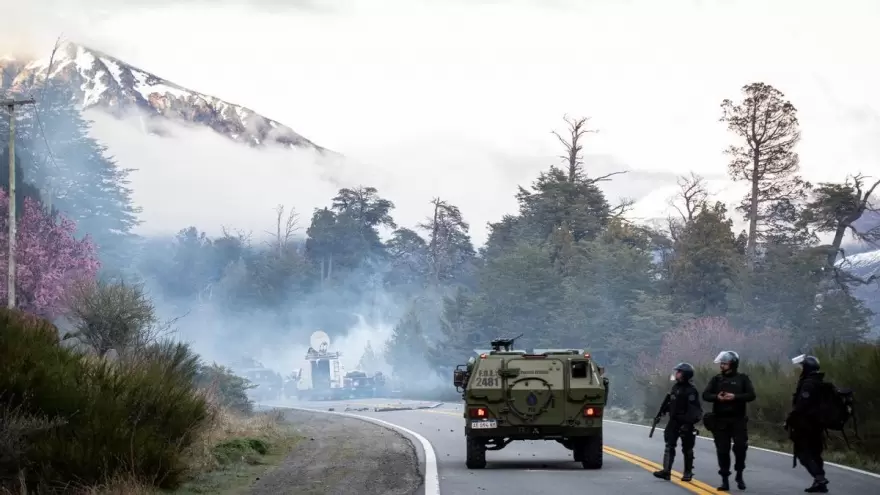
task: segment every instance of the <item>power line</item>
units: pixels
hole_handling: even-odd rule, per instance
[[[39,105],[34,104],[34,114],[39,130],[47,151],[47,157],[43,167],[51,161],[52,165],[56,172],[59,172],[59,168],[47,138],[40,114],[39,109]],[[40,98],[39,100],[41,104],[45,102],[45,93],[54,63],[56,53],[62,41],[62,35],[57,38],[50,55],[48,64],[44,78],[42,87],[40,89]],[[47,196],[51,205],[51,197],[52,193],[51,180],[47,179],[47,186],[49,190]]]

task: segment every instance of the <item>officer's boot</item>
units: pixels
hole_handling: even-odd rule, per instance
[[[802,463],[809,473],[813,476],[814,480],[813,484],[804,490],[806,493],[827,493],[828,491],[827,485],[828,481],[824,475],[824,471],[815,459],[808,459],[806,463],[802,462]]]
[[[721,473],[722,480],[721,484],[715,489],[718,491],[728,491],[730,490],[729,479],[729,472],[723,472]]]
[[[654,476],[660,479],[669,480],[671,479],[671,472],[674,459],[675,455],[675,450],[668,448],[664,452],[663,465],[662,469],[658,471],[653,472]]]
[[[803,490],[808,493],[827,493],[828,489],[827,487],[828,483],[827,479],[821,478],[823,479],[816,478],[811,486]]]
[[[682,474],[681,480],[684,482],[690,482],[693,478],[694,453],[692,450],[683,452],[684,462],[684,470]]]
[[[735,481],[736,481],[738,489],[742,490],[746,490],[746,485],[743,478],[743,471],[739,470],[740,471],[736,471]]]

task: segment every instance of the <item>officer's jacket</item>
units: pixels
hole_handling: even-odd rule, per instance
[[[719,374],[713,377],[707,385],[703,393],[702,399],[713,404],[712,412],[718,418],[741,418],[746,416],[746,403],[756,400],[755,391],[748,375],[734,371],[726,374]],[[722,391],[734,394],[734,399],[729,401],[720,401],[717,396]]]
[[[818,372],[813,372],[800,376],[797,386],[792,398],[792,410],[789,416],[789,422],[808,423],[818,422],[819,398],[819,388],[824,379],[824,373]]]
[[[670,392],[670,397],[669,416],[670,420],[682,424],[694,424],[700,421],[702,417],[702,407],[699,398],[699,391],[690,383],[675,382]]]

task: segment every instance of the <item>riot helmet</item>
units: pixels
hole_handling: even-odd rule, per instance
[[[739,364],[740,358],[738,354],[734,351],[723,351],[718,354],[714,360],[714,364],[725,364],[729,365],[731,371],[737,370]]]
[[[804,374],[819,371],[820,367],[819,359],[811,355],[802,354],[792,359],[792,363],[797,366],[797,364],[801,366]]]
[[[682,362],[675,366],[673,369],[672,379],[675,380],[677,372],[681,372],[681,381],[686,383],[692,379],[694,375],[694,369],[692,365],[686,362]]]

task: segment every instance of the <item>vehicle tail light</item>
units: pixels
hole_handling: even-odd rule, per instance
[[[481,407],[477,408],[473,408],[469,409],[469,413],[471,418],[476,418],[478,419],[487,418],[487,410],[484,408]]]
[[[584,417],[601,417],[602,413],[602,408],[594,406],[585,406],[584,411]]]

